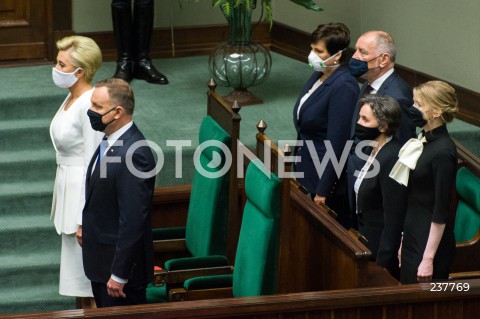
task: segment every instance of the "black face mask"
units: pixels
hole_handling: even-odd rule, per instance
[[[92,129],[102,132],[105,130],[108,125],[115,121],[115,119],[106,124],[102,122],[102,118],[109,113],[115,109],[116,108],[112,108],[112,109],[104,114],[103,115],[90,109],[86,112],[89,118]]]
[[[353,58],[351,58],[349,62],[349,70],[351,75],[355,77],[359,77],[366,73],[368,70],[368,63],[369,62],[360,60]]]
[[[371,128],[363,126],[358,123],[356,123],[355,134],[356,137],[361,140],[375,140],[381,133],[378,128],[378,127]]]
[[[355,77],[359,77],[363,75],[369,70],[368,63],[372,61],[381,56],[381,54],[367,61],[360,60],[352,57],[349,62],[349,70],[351,75]]]
[[[410,106],[408,109],[409,116],[412,121],[417,127],[422,128],[429,122],[423,118],[423,114],[418,108],[414,106]]]

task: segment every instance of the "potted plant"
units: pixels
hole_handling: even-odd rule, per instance
[[[219,7],[224,15],[228,20],[232,15],[235,9],[241,7],[241,6],[245,7],[246,11],[250,13],[256,8],[257,0],[213,0],[212,6]],[[271,4],[271,0],[260,0],[262,5],[262,11],[264,20],[269,21],[271,28],[273,19]],[[314,0],[289,0],[292,2],[302,6],[310,10],[319,11],[324,10],[316,4]]]
[[[271,57],[267,49],[262,44],[251,41],[251,19],[253,10],[257,7],[257,1],[261,2],[262,12],[261,17],[264,21],[268,21],[271,28],[273,20],[271,4],[271,0],[212,0],[212,6],[220,8],[228,23],[229,29],[229,36],[227,41],[222,43],[215,48],[211,54],[209,60],[209,67],[211,75],[219,85],[235,88],[225,99],[231,102],[237,101],[240,106],[263,103],[264,102],[249,92],[247,88],[257,85],[265,81],[268,77],[271,65]],[[312,0],[289,0],[310,10],[319,11],[323,10]]]

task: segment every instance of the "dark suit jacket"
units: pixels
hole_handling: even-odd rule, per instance
[[[121,161],[107,163],[107,178],[100,178],[99,165],[96,165],[92,174],[92,167],[98,157],[99,149],[94,154],[88,168],[86,182],[86,201],[83,213],[83,263],[86,276],[93,282],[106,283],[112,274],[128,280],[127,285],[145,285],[153,279],[153,249],[151,227],[151,206],[153,191],[155,183],[155,176],[148,178],[140,178],[131,173],[127,166],[129,158],[138,171],[149,172],[155,168],[155,160],[149,147],[141,147],[136,149],[133,154],[126,154],[134,142],[146,140],[134,123],[117,141],[123,141],[123,146],[112,146],[102,160],[108,157],[116,157]]]
[[[297,179],[311,193],[326,196],[332,195],[338,178],[334,168],[330,161],[326,166],[320,178],[313,163],[312,157],[305,142],[311,140],[315,148],[313,152],[322,162],[327,150],[324,142],[330,142],[336,157],[339,161],[346,143],[350,136],[350,123],[359,93],[359,89],[356,79],[350,75],[348,68],[340,65],[304,103],[300,110],[299,118],[297,121],[297,112],[300,100],[320,77],[323,73],[315,72],[309,79],[301,92],[293,111],[293,117],[294,125],[297,131],[297,140],[304,141],[304,146],[296,148],[296,155],[301,157],[301,162],[295,163],[295,172],[304,172],[304,178]]]
[[[398,158],[398,153],[402,145],[396,138],[392,138],[392,140],[384,145],[380,150],[375,159],[378,161],[380,170],[376,176],[363,179],[358,191],[358,197],[357,201],[358,207],[359,231],[368,239],[368,247],[379,264],[398,276],[398,263],[397,254],[401,239],[401,234],[405,217],[407,204],[407,188],[389,177],[390,173]]]
[[[402,120],[400,126],[397,131],[396,136],[403,144],[410,139],[416,137],[416,128],[409,116],[408,109],[413,106],[413,92],[411,87],[394,71],[383,83],[376,94],[389,96],[395,99],[399,104],[402,110]],[[352,122],[351,131],[353,137],[355,130],[355,125],[358,119],[359,107],[357,104]],[[369,84],[365,82],[362,87],[360,93],[360,97],[363,95],[368,85]]]

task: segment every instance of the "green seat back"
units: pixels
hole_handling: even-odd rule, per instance
[[[235,258],[233,281],[233,293],[234,297],[256,296],[275,293],[276,289],[278,252],[281,182],[275,174],[271,174],[269,178],[264,174],[268,171],[261,161],[257,159],[250,163],[247,169],[245,180],[245,189],[247,200],[244,208],[241,229]]]
[[[220,176],[216,173],[223,168],[225,161],[224,153],[217,146],[212,146],[204,149],[201,153],[199,158],[199,162],[204,169],[210,173],[215,173],[217,177],[204,176],[201,172],[196,169],[194,175],[188,213],[186,228],[186,245],[191,254],[196,257],[200,257],[212,255],[221,255],[225,254],[228,210],[228,172]],[[199,145],[207,141],[217,141],[225,145],[230,149],[231,141],[231,136],[214,120],[210,116],[206,116],[201,123],[199,134]],[[217,162],[213,168],[208,165],[213,160]]]
[[[226,248],[226,240],[228,209],[228,172],[222,176],[218,176],[214,178],[203,176],[196,168],[192,185],[187,222],[185,229],[179,228],[158,229],[153,232],[156,239],[179,238],[184,230],[187,248],[193,257],[204,257],[214,255],[224,255]],[[207,115],[202,121],[199,133],[199,144],[213,140],[224,144],[230,149],[231,137],[214,119]],[[222,151],[217,147],[208,147],[203,150],[199,157],[199,161],[203,168],[210,173],[214,173],[222,169],[225,158]],[[164,302],[167,298],[167,286],[156,287],[151,284],[147,287],[147,303]],[[176,268],[185,269],[179,266],[187,264],[189,268],[198,268],[204,266],[205,260],[190,260],[186,262],[182,259],[168,260],[165,264],[165,269]],[[213,256],[209,262],[216,264],[223,265],[226,264],[220,256]],[[220,165],[210,168],[208,164],[214,159],[220,158]]]
[[[480,178],[478,177],[468,169],[463,167],[458,170],[456,178],[456,190],[458,197],[458,203],[455,222],[454,231],[457,242],[464,242],[473,238],[480,228]]]

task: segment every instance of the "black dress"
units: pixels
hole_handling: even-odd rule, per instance
[[[422,259],[429,235],[431,223],[446,224],[445,230],[434,258],[432,280],[448,280],[449,270],[455,250],[455,240],[453,232],[453,226],[449,222],[449,209],[451,204],[457,165],[457,158],[456,147],[449,135],[446,126],[444,125],[424,134],[427,142],[414,170],[410,174],[408,186],[408,202],[402,246],[401,283],[405,284],[412,283],[417,283],[417,272]]]
[[[378,264],[385,268],[395,277],[399,278],[398,260],[397,255],[401,240],[401,234],[405,217],[407,193],[407,188],[389,177],[389,174],[397,160],[399,151],[402,146],[399,140],[393,137],[391,141],[387,142],[379,151],[376,157],[379,165],[379,173],[370,178],[364,178],[359,187],[357,201],[359,231],[365,236],[368,241],[367,247],[371,250],[373,256]],[[369,171],[373,169],[371,164]]]

